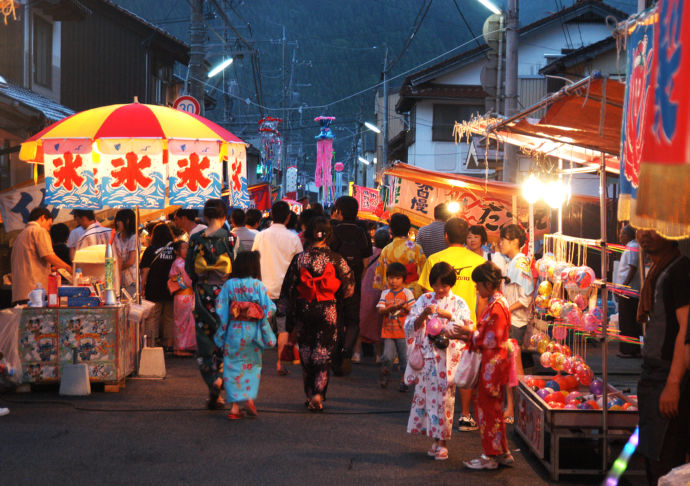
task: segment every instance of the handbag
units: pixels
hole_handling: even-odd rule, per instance
[[[423,333],[417,332],[415,335],[415,340],[410,351],[408,358],[408,365],[415,371],[421,371],[424,367],[424,359],[422,351],[422,344],[420,340],[420,334],[423,340]]]
[[[467,349],[465,349],[461,356],[455,375],[454,380],[456,386],[462,389],[467,389],[474,388],[477,384],[480,372],[481,362],[481,353]]]

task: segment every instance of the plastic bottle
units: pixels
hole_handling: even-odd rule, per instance
[[[81,267],[76,267],[73,279],[73,286],[77,286],[81,285],[82,281],[82,272]]]
[[[35,289],[30,292],[28,296],[29,302],[30,307],[45,307],[45,292],[43,288],[41,283],[37,283]]]
[[[49,276],[47,294],[47,305],[50,307],[56,307],[59,305],[58,292],[58,278],[57,272],[53,271]]]

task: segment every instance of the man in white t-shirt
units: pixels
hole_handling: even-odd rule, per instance
[[[291,215],[289,204],[284,201],[278,201],[273,204],[271,215],[274,223],[268,228],[256,234],[251,251],[259,251],[262,280],[266,287],[270,298],[276,302],[279,298],[284,277],[294,255],[302,252],[303,248],[299,236],[285,226]],[[286,329],[285,316],[280,312],[276,313],[276,323],[278,339],[278,353],[277,370],[280,375],[287,375],[287,370],[282,367],[280,357],[288,339],[288,334]]]
[[[84,230],[83,234],[79,238],[74,248],[78,250],[91,246],[103,244],[107,244],[109,241],[113,230],[110,228],[101,226],[95,219],[95,214],[93,210],[75,210],[74,213],[75,218],[78,223]]]
[[[619,326],[621,335],[637,338],[642,334],[642,329],[636,318],[637,309],[639,302],[640,280],[639,269],[639,246],[635,239],[636,233],[633,227],[626,225],[619,231],[619,242],[627,247],[621,257],[618,268],[616,283],[628,286],[633,290],[637,292],[636,296],[624,296],[618,297],[619,319]],[[641,353],[639,345],[622,341],[619,344],[618,358],[639,358]]]

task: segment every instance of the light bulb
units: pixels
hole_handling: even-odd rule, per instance
[[[567,189],[561,182],[557,181],[550,181],[545,185],[544,190],[544,198],[546,202],[550,207],[555,209],[561,207],[565,201],[567,197]]]
[[[528,203],[533,204],[541,198],[544,191],[544,186],[542,182],[532,173],[522,184],[522,194],[524,198]]]

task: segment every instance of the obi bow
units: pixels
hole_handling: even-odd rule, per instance
[[[335,295],[341,284],[340,280],[336,277],[335,269],[333,265],[329,263],[326,266],[321,276],[315,277],[305,268],[300,268],[300,282],[297,286],[298,294],[300,298],[309,301],[317,300],[318,302],[335,300]]]
[[[233,301],[230,307],[230,313],[232,316],[233,320],[248,321],[260,320],[264,318],[264,313],[262,307],[253,302],[237,301]]]
[[[405,265],[407,271],[407,275],[404,283],[407,284],[413,283],[419,280],[419,276],[417,272],[417,264],[413,262],[414,263],[409,263]]]

